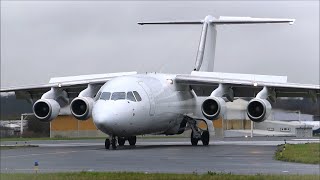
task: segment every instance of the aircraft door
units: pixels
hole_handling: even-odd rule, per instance
[[[150,116],[154,116],[155,112],[155,102],[154,97],[149,87],[145,85],[141,80],[139,83],[139,84],[146,93],[149,99],[150,105],[150,110],[149,112]]]

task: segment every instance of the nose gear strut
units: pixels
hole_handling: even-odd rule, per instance
[[[128,140],[128,141],[130,145],[131,146],[135,146],[136,142],[136,136],[124,137],[111,136],[111,142],[109,138],[106,138],[105,143],[105,149],[110,149],[110,144],[113,150],[117,149],[117,145],[122,146],[124,146],[126,140]]]

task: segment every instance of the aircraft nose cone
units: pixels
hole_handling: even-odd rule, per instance
[[[107,134],[113,134],[117,133],[125,128],[128,123],[128,122],[132,117],[132,113],[127,102],[126,104],[125,101],[120,102],[114,101],[98,101],[93,108],[92,116],[93,118],[94,123],[98,129]]]
[[[107,125],[109,122],[110,124],[110,122],[112,118],[109,117],[112,116],[112,113],[103,112],[99,112],[97,113],[93,113],[93,119],[95,124],[99,126],[102,125]]]
[[[112,106],[105,102],[99,101],[98,101],[93,108],[92,115],[93,121],[97,128],[104,132],[108,134],[113,131],[112,130],[113,125],[116,120],[116,117],[114,113],[113,114],[113,110]]]

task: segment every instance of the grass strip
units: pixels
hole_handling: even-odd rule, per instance
[[[275,159],[283,161],[292,162],[302,163],[311,164],[320,164],[320,143],[309,143],[305,144],[291,144],[279,145],[277,150],[275,154]]]
[[[13,174],[1,173],[0,176],[1,179],[17,180],[26,180],[24,179],[33,180],[85,180],[89,179],[102,180],[108,179],[121,180],[126,180],[130,179],[137,180],[172,180],[209,180],[213,179],[218,180],[276,180],[282,179],[299,180],[319,180],[319,175],[264,175],[260,174],[254,175],[240,175],[228,174],[209,172],[206,174],[199,175],[197,174],[174,174],[156,173],[152,173],[148,174],[142,173],[117,172],[116,173],[106,172],[80,172],[78,173],[50,173],[28,174]]]

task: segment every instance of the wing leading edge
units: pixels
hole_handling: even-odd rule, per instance
[[[320,86],[318,85],[291,83],[286,83],[286,77],[278,76],[255,75],[245,74],[225,73],[203,72],[198,72],[194,71],[189,75],[177,75],[175,79],[175,83],[182,84],[191,85],[193,89],[204,92],[207,89],[218,87],[220,83],[221,84],[229,86],[234,91],[234,97],[253,97],[264,87],[270,88],[276,97],[307,97],[316,98],[320,96]],[[208,95],[211,90],[207,93],[203,93],[203,95]]]
[[[95,86],[99,88],[106,82],[115,77],[131,75],[137,74],[137,72],[121,72],[119,73],[97,74],[85,75],[75,76],[59,77],[51,78],[48,84],[39,85],[31,86],[17,87],[1,89],[0,91],[1,93],[10,92],[14,92],[17,99],[27,99],[31,100],[40,99],[42,95],[48,91],[52,88],[55,88],[66,91],[66,92],[71,99],[75,97],[83,90],[88,87],[89,84]]]

